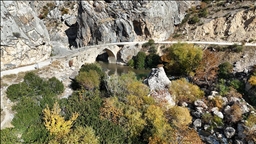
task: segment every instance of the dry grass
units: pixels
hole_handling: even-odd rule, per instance
[[[229,115],[231,116],[230,119],[231,122],[237,122],[241,120],[242,118],[242,111],[240,105],[237,103],[236,103],[232,105],[230,109],[230,114]]]
[[[7,87],[9,85],[7,83],[3,82],[1,82],[0,88]]]
[[[27,72],[21,72],[17,74],[17,78],[16,78],[15,82],[19,82],[22,81],[26,73]]]
[[[10,81],[14,80],[17,76],[16,74],[9,74],[11,75],[6,75],[1,78],[1,80]]]
[[[62,66],[60,61],[54,61],[48,66],[51,67],[59,69],[63,69],[63,66]]]

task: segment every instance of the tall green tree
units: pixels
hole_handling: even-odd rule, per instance
[[[138,53],[135,57],[134,64],[135,62],[134,66],[135,64],[135,69],[144,69],[145,68],[145,64],[146,54],[143,52],[138,52]]]
[[[203,53],[202,49],[192,44],[182,43],[176,43],[178,44],[173,44],[169,49],[168,47],[167,53],[161,58],[167,63],[166,67],[167,71],[174,75],[190,75],[197,67],[200,63],[202,59],[203,55]]]

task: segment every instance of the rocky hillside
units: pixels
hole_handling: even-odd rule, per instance
[[[208,41],[214,41],[247,42],[256,42],[256,9],[255,11],[256,4],[252,1],[230,1],[226,2],[224,1],[220,1],[210,2],[206,1],[197,6],[191,8],[187,13],[186,17],[181,24],[176,27],[176,31],[170,39],[176,39],[174,38],[185,40]]]
[[[50,44],[50,38],[47,30],[43,22],[38,18],[36,13],[30,6],[28,1],[19,2],[15,1],[1,1],[1,70],[7,69],[7,68],[30,64],[47,59],[50,56],[52,48]]]

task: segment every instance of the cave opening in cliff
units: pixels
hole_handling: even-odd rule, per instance
[[[136,34],[142,36],[143,34],[141,27],[141,22],[134,20],[133,22],[134,30]]]
[[[115,63],[116,61],[115,56],[112,51],[108,50],[109,49],[105,49],[96,57],[96,61],[101,61],[107,63]]]

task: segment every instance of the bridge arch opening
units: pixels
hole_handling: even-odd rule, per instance
[[[106,48],[107,49],[104,49],[101,53],[100,52],[96,58],[96,61],[101,61],[109,63],[116,63],[116,55],[110,50]]]

